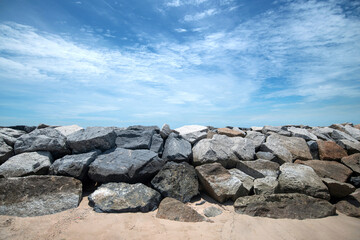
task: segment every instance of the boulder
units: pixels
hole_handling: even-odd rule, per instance
[[[23,153],[23,152],[46,151],[51,152],[53,157],[57,158],[66,155],[69,151],[66,144],[66,137],[56,130],[51,128],[45,128],[43,129],[37,129],[28,134],[24,134],[17,139],[14,145],[15,154]]]
[[[349,182],[354,186],[357,188],[360,188],[360,176],[353,176],[349,178],[351,179],[350,180]]]
[[[16,140],[18,138],[27,133],[24,131],[18,130],[10,128],[0,128],[0,139],[3,139],[8,145],[13,147]]]
[[[94,151],[87,153],[70,155],[66,155],[65,157],[58,159],[51,165],[49,169],[49,173],[53,175],[57,175],[70,176],[76,178],[80,180],[85,180],[87,176],[89,165],[93,162],[100,152],[101,151]]]
[[[188,162],[190,160],[192,152],[191,149],[191,144],[180,136],[174,133],[171,133],[168,137],[165,143],[165,145],[163,153],[162,158],[168,161],[175,161],[177,162],[186,161]]]
[[[318,198],[329,200],[330,198],[328,189],[319,176],[315,172],[311,167],[304,165],[300,164],[288,163],[284,163],[280,168],[280,174],[278,178],[279,184],[279,193],[301,193]]]
[[[187,125],[179,128],[176,128],[175,131],[179,133],[179,135],[189,142],[193,145],[197,142],[201,140],[201,139],[205,139],[207,136],[208,127],[197,125]]]
[[[257,160],[258,159],[262,159],[272,161],[275,159],[275,155],[273,153],[269,152],[264,152],[260,151],[256,153]]]
[[[265,142],[260,146],[260,150],[263,152],[268,152],[272,153],[275,157],[272,161],[279,162],[277,163],[281,164],[288,162],[291,163],[293,158],[291,152],[287,150],[284,146],[277,144],[273,142]]]
[[[337,162],[333,161],[312,160],[304,161],[297,160],[295,163],[299,164],[303,164],[309,166],[314,169],[314,170],[319,177],[324,178],[329,178],[342,182],[346,182],[349,177],[352,173],[351,169]]]
[[[0,138],[0,165],[7,161],[8,159],[14,155],[14,152],[12,147],[7,144],[4,140]]]
[[[252,216],[275,218],[306,219],[311,218],[320,218],[335,215],[337,209],[327,201],[302,194],[296,193],[289,193],[287,194],[256,195],[238,198],[235,202],[234,205],[235,212]]]
[[[297,137],[305,139],[307,141],[313,140],[314,141],[318,140],[317,136],[313,134],[307,130],[303,128],[288,127],[290,128],[286,129],[290,132],[293,137]]]
[[[248,196],[251,192],[254,186],[254,178],[239,170],[240,169],[233,168],[228,170],[231,175],[239,179],[243,184],[243,185],[247,192],[247,194]]]
[[[251,140],[239,137],[232,137],[232,138],[222,135],[214,135],[212,139],[204,139],[197,143],[192,149],[193,153],[193,162],[195,166],[200,165],[208,163],[212,163],[216,162],[221,163],[224,167],[229,168],[234,168],[239,160],[253,160],[255,153],[255,146]]]
[[[344,127],[344,131],[351,136],[357,140],[360,141],[360,130],[356,128],[349,125],[345,125]]]
[[[120,148],[116,148],[115,150],[106,152],[100,155],[90,164],[88,174],[93,181],[105,183],[108,182],[126,182],[130,183],[141,182],[145,182],[151,179],[162,168],[165,163],[165,161],[159,158],[155,152],[148,150],[132,150]]]
[[[152,137],[151,141],[150,150],[160,154],[162,154],[164,145],[163,138],[159,135],[161,134],[154,134]]]
[[[328,188],[329,190],[330,196],[333,198],[343,198],[354,192],[356,188],[352,185],[347,183],[340,182],[329,178],[323,178],[322,180]]]
[[[326,141],[332,141],[331,134],[333,131],[333,129],[326,127],[323,128],[319,127],[315,127],[311,129],[309,129],[309,132],[313,134],[319,139]]]
[[[346,140],[354,142],[357,142],[357,140],[348,134],[342,131],[338,130],[335,129],[331,134],[331,138],[336,141],[342,140]]]
[[[170,135],[171,131],[170,126],[168,124],[164,124],[161,129],[160,132],[161,137],[164,139],[165,139]]]
[[[277,177],[279,173],[279,164],[271,161],[260,159],[257,160],[253,161],[239,161],[237,165],[237,169],[253,177],[254,178],[263,178],[269,176],[271,176],[277,178]]]
[[[200,222],[205,221],[205,218],[193,209],[192,208],[177,200],[172,198],[166,198],[161,201],[159,208],[156,215],[157,218],[183,222]]]
[[[39,151],[37,152],[21,153],[10,158],[3,164],[0,167],[0,177],[19,177],[31,175],[45,175],[47,174],[52,161],[52,155],[48,152],[43,152]]]
[[[108,127],[88,127],[88,128],[77,131],[67,136],[67,142],[73,153],[73,154],[80,153],[84,153],[89,152],[95,150],[105,151],[114,147],[115,147],[116,132],[114,132],[114,128]]]
[[[58,131],[62,134],[67,137],[68,136],[73,133],[83,129],[83,128],[77,125],[71,125],[67,126],[63,126],[57,127],[54,129]]]
[[[37,127],[33,126],[18,125],[14,126],[10,126],[6,128],[11,128],[11,129],[23,131],[27,133],[29,133],[36,129],[36,128]]]
[[[233,175],[219,163],[213,163],[209,164],[205,164],[195,168],[200,182],[203,188],[211,197],[217,201],[222,203],[229,199],[235,200],[237,198],[241,196],[246,196],[248,193],[241,180]]]
[[[103,184],[94,192],[88,196],[90,206],[92,206],[96,212],[112,213],[131,212],[147,212],[155,210],[158,206],[161,199],[161,195],[156,191],[148,187],[141,183],[134,184],[122,183],[115,183],[111,183]]]
[[[257,150],[260,148],[261,144],[263,144],[265,142],[266,138],[267,137],[263,134],[259,132],[253,131],[247,131],[246,133],[246,137],[244,138],[252,140],[253,144],[254,143],[256,151]]]
[[[250,129],[252,130],[250,131],[262,132],[263,127],[252,126]]]
[[[222,210],[216,207],[212,206],[205,208],[203,212],[206,217],[215,217],[222,214]]]
[[[338,141],[337,140],[338,145],[345,149],[346,150],[348,154],[360,153],[360,142],[355,142],[343,139]]]
[[[238,131],[227,128],[218,128],[217,131],[217,133],[221,135],[225,135],[229,137],[245,137],[245,133],[244,132],[240,130]]]
[[[131,149],[135,150],[136,149],[145,149],[149,150],[151,148],[152,138],[155,133],[154,129],[149,129],[129,127],[130,128],[124,129],[126,130],[117,131],[116,146],[120,148]]]
[[[155,189],[162,194],[163,197],[171,197],[183,202],[187,202],[191,200],[195,196],[199,194],[199,186],[197,176],[194,167],[185,162],[178,163],[172,162],[167,162],[165,165],[152,180],[151,183],[154,188]]]
[[[321,160],[339,160],[343,157],[347,156],[347,152],[341,147],[339,145],[332,141],[325,141],[319,140],[317,141],[319,152],[319,156]]]
[[[336,209],[340,212],[348,216],[360,218],[360,189],[357,189],[355,192],[346,197],[342,200],[336,203]]]
[[[25,177],[7,178],[0,179],[0,215],[9,215],[23,217],[30,217],[51,214],[77,207],[82,197],[82,185],[80,181],[73,178],[60,176],[29,176]]]
[[[357,174],[359,174],[360,176],[360,153],[357,153],[346,157],[344,157],[341,159],[341,163],[343,163],[345,165]]]
[[[288,131],[283,129],[282,126],[264,126],[262,130],[262,133],[265,134],[269,135],[271,133],[277,133],[277,134],[290,137],[291,135],[292,134]]]
[[[309,141],[308,140],[307,144],[310,150],[310,152],[313,160],[314,159],[319,159],[319,153],[318,146],[316,141],[311,141],[313,140]]]
[[[264,178],[258,178],[254,180],[254,192],[256,195],[267,194],[272,194],[277,193],[278,186],[278,182],[276,177],[268,176]]]

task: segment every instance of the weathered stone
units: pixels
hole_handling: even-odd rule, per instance
[[[264,178],[258,178],[254,180],[254,193],[258,195],[265,194],[272,194],[277,193],[278,186],[278,182],[276,177],[268,176]]]
[[[72,149],[73,153],[82,153],[89,152],[95,150],[105,151],[114,147],[115,147],[115,143],[116,135],[113,128],[109,127],[89,127],[75,132],[67,136],[67,142],[70,148]]]
[[[260,159],[257,160],[253,161],[239,161],[237,165],[237,169],[238,169],[254,178],[263,178],[269,176],[271,176],[277,178],[277,177],[279,173],[279,164],[271,161]]]
[[[297,193],[290,193],[288,194],[255,195],[251,196],[241,197],[236,200],[234,204],[235,212],[252,216],[275,218],[306,219],[309,218],[320,218],[335,215],[337,209],[327,201]]]
[[[284,127],[280,126],[264,126],[262,130],[262,133],[265,134],[276,133],[283,136],[287,136],[290,137],[291,135],[292,134],[288,131],[282,128]]]
[[[166,198],[161,201],[159,208],[156,215],[157,218],[183,222],[200,222],[205,221],[205,218],[190,207],[179,201],[175,199],[171,198]]]
[[[245,188],[241,180],[234,176],[219,163],[212,163],[210,164],[206,164],[196,167],[195,169],[197,173],[199,180],[202,185],[204,190],[213,198],[219,202],[224,202],[229,199],[235,200],[237,198],[241,196],[246,196],[248,192]]]
[[[8,159],[5,163],[0,166],[0,177],[19,177],[31,175],[47,175],[48,171],[51,164],[52,158],[51,154],[48,152],[42,152],[41,151],[37,152],[23,153],[14,156]]]
[[[4,140],[0,138],[0,165],[7,161],[8,159],[14,155],[13,148],[7,144]]]
[[[164,146],[163,138],[159,135],[161,134],[154,134],[152,137],[151,143],[150,150],[160,154],[162,154]]]
[[[147,129],[143,128],[139,127],[130,127],[124,130],[115,132],[117,133],[116,143],[117,147],[122,148],[131,149],[135,150],[136,149],[145,149],[149,150],[151,146],[152,140],[152,138],[155,133],[154,129]]]
[[[16,140],[18,138],[26,133],[25,131],[17,130],[10,128],[0,128],[0,139],[3,139],[9,146],[13,147]]]
[[[217,131],[217,133],[221,135],[225,135],[229,137],[245,137],[245,133],[244,132],[240,130],[240,131],[233,130],[228,128],[218,128]]]
[[[169,162],[165,164],[165,165],[152,180],[151,183],[154,188],[161,193],[163,197],[171,197],[183,202],[187,202],[191,200],[195,196],[199,194],[199,186],[197,176],[194,167],[185,162],[177,163],[173,162]]]
[[[191,144],[180,136],[174,133],[171,133],[168,137],[165,143],[164,151],[162,157],[164,159],[168,161],[174,161],[178,162],[185,161],[189,161],[191,157],[192,152],[191,149]]]
[[[301,193],[318,198],[329,200],[330,196],[328,190],[328,189],[321,179],[315,172],[311,167],[305,165],[290,163],[284,163],[280,168],[280,174],[278,178],[279,184],[279,192],[284,193]]]
[[[6,128],[10,128],[15,130],[26,131],[24,132],[29,133],[36,129],[36,128],[37,127],[33,126],[18,125],[14,126],[10,126]]]
[[[326,127],[322,128],[318,127],[313,127],[315,128],[309,129],[310,132],[320,139],[326,141],[331,141],[331,134],[333,131],[333,129]]]
[[[349,182],[357,188],[360,188],[360,176],[352,176],[351,178],[350,176],[350,180]]]
[[[29,177],[9,178],[0,179],[0,215],[8,215],[24,217],[40,216],[54,213],[77,207],[80,201],[82,194],[82,185],[80,181],[73,178],[60,176],[27,176]]]
[[[156,191],[148,187],[141,183],[134,184],[122,183],[115,183],[111,183],[103,184],[94,192],[88,197],[90,205],[93,207],[96,212],[112,213],[131,212],[147,212],[155,210],[159,204],[161,199],[161,195]]]
[[[57,160],[50,166],[49,173],[53,175],[57,175],[70,176],[76,178],[80,180],[85,180],[89,167],[89,166],[95,159],[100,152],[101,151],[92,151],[92,152],[80,154],[71,155],[67,155],[64,157]]]
[[[330,196],[334,198],[342,198],[347,196],[353,192],[354,192],[356,188],[352,185],[347,183],[340,182],[329,178],[323,178],[322,180],[328,188],[329,190]]]
[[[148,150],[132,150],[117,148],[113,151],[110,151],[100,155],[90,164],[88,174],[91,179],[97,182],[127,182],[131,183],[138,182],[145,182],[150,179],[162,168],[165,163],[165,160],[160,159],[155,152]]]
[[[341,160],[341,162],[351,169],[353,171],[358,174],[360,174],[360,153],[357,153],[346,157],[343,157]]]
[[[222,135],[217,134],[211,139],[204,139],[197,143],[192,149],[193,153],[193,159],[194,165],[201,165],[201,164],[217,162],[222,164],[225,168],[234,168],[239,160],[253,160],[255,153],[255,146],[251,140],[245,138],[237,137],[232,137],[232,138]]]
[[[319,159],[319,153],[318,146],[316,141],[311,141],[313,140],[309,141],[308,140],[307,144],[310,150],[310,152],[313,160],[314,159]]]
[[[57,158],[69,153],[66,143],[66,137],[56,130],[51,128],[46,128],[42,129],[37,129],[28,134],[24,134],[17,139],[14,145],[15,154],[26,152],[43,151],[48,151],[52,153],[53,157]]]
[[[231,175],[239,179],[243,184],[243,185],[247,192],[247,195],[249,195],[252,190],[254,186],[254,178],[239,170],[240,169],[233,168],[228,170]]]
[[[305,139],[306,141],[311,140],[315,141],[319,139],[315,135],[311,133],[307,130],[302,128],[289,127],[287,130],[291,132],[292,136],[297,137],[299,137]]]
[[[179,133],[179,135],[189,142],[193,145],[197,142],[201,140],[201,139],[205,139],[207,136],[208,127],[197,125],[187,125],[179,128],[176,128],[175,131]]]
[[[297,160],[295,163],[300,164],[306,165],[314,169],[314,170],[319,177],[324,178],[329,178],[342,182],[346,182],[349,177],[352,173],[351,169],[337,162],[333,161],[312,160],[304,161]]]
[[[206,217],[215,217],[222,214],[222,210],[213,206],[205,208],[203,212]]]
[[[338,130],[335,129],[331,134],[331,138],[335,140],[336,141],[342,140],[346,140],[354,142],[357,142],[357,140],[348,134],[342,131]]]
[[[360,141],[360,130],[349,125],[345,125],[344,127],[344,131],[351,136],[357,140]]]
[[[360,142],[355,142],[343,139],[344,140],[339,140],[337,141],[338,145],[345,149],[346,150],[348,154],[360,153]]]
[[[164,139],[165,139],[170,135],[171,131],[170,126],[168,124],[164,124],[161,129],[160,132],[161,137]]]
[[[262,159],[271,161],[275,159],[275,155],[273,153],[269,152],[262,152],[260,151],[256,153],[257,160],[258,159]]]
[[[264,152],[269,152],[271,153],[276,157],[271,161],[275,161],[281,164],[288,162],[292,162],[293,157],[290,151],[287,150],[284,146],[277,144],[273,142],[265,142],[260,146],[260,150]]]
[[[250,131],[262,132],[263,127],[252,126],[250,129],[252,130]]]
[[[319,156],[321,160],[339,160],[343,157],[347,156],[347,152],[337,144],[335,142],[331,141],[325,141],[319,140],[317,141],[319,152]]]
[[[266,138],[267,137],[263,134],[259,132],[253,131],[248,131],[246,132],[246,136],[245,138],[252,140],[255,146],[255,148],[257,151],[260,147],[262,143],[263,144],[265,142]]]
[[[77,125],[71,125],[67,126],[63,126],[57,127],[54,129],[58,131],[62,134],[67,137],[68,136],[73,133],[83,129],[83,128]]]
[[[348,216],[360,218],[360,189],[357,189],[355,192],[346,197],[342,200],[337,203],[336,204],[336,209],[340,212]]]

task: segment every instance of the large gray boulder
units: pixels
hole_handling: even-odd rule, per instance
[[[337,141],[338,145],[345,149],[346,150],[348,154],[360,153],[360,143],[358,140],[357,142],[351,141],[344,139]]]
[[[326,141],[332,141],[331,134],[333,131],[333,129],[328,127],[312,127],[314,128],[307,130],[311,133],[315,135],[318,139]]]
[[[101,186],[94,192],[88,197],[90,205],[92,206],[96,212],[112,213],[131,212],[147,212],[155,210],[158,206],[161,199],[161,195],[156,191],[148,187],[141,183],[134,184],[122,183],[108,183]]]
[[[191,144],[180,136],[175,133],[171,133],[166,140],[163,153],[162,158],[168,161],[174,161],[179,162],[184,161],[188,162],[190,160],[192,152],[191,148]]]
[[[51,128],[45,128],[43,129],[37,129],[28,134],[21,135],[15,142],[14,147],[15,154],[23,153],[23,152],[46,151],[51,152],[53,157],[56,158],[66,155],[69,151],[66,144],[66,137],[56,130]]]
[[[56,213],[77,207],[81,199],[82,193],[82,185],[80,181],[73,178],[60,176],[27,176],[29,177],[9,178],[0,179],[0,215],[9,215],[23,217],[27,217],[38,216]]]
[[[258,195],[265,194],[272,194],[277,193],[278,189],[278,182],[276,177],[268,176],[264,178],[258,178],[254,180],[254,193]]]
[[[234,204],[235,212],[252,216],[275,218],[306,219],[311,218],[320,218],[335,215],[337,209],[327,201],[297,193],[289,193],[287,194],[256,195],[238,198]]]
[[[287,129],[281,126],[264,126],[262,129],[262,133],[265,134],[277,133],[277,134],[290,137],[291,135],[292,134],[288,131],[284,129]]]
[[[108,127],[88,127],[88,128],[77,131],[67,136],[67,142],[74,155],[75,153],[84,153],[89,152],[95,150],[105,151],[114,147],[115,147],[116,133],[114,132],[114,128]]]
[[[265,142],[260,146],[260,150],[263,152],[267,152],[271,153],[276,157],[271,161],[275,161],[279,163],[280,164],[287,163],[285,162],[291,163],[293,159],[291,152],[283,146],[276,143],[270,142]]]
[[[14,152],[12,147],[7,144],[4,140],[0,138],[0,165],[2,164],[6,161],[12,156],[14,155]]]
[[[229,199],[234,200],[241,196],[245,196],[248,194],[248,190],[244,186],[244,185],[240,179],[233,175],[219,163],[213,163],[209,164],[205,164],[195,168],[200,182],[203,188],[211,197],[217,201],[222,203]]]
[[[194,165],[202,165],[202,164],[218,162],[227,168],[234,168],[240,160],[247,160],[245,161],[253,160],[255,156],[255,147],[254,143],[250,140],[245,138],[237,137],[228,137],[224,135],[214,135],[212,139],[204,139],[197,143],[193,148],[193,159]]]
[[[279,192],[284,193],[300,193],[315,197],[325,199],[329,201],[330,197],[328,189],[319,176],[315,172],[311,167],[299,164],[290,163],[286,163],[280,166],[280,174],[278,178],[279,184]]]
[[[150,150],[160,154],[162,154],[164,146],[164,142],[163,139],[160,134],[154,134],[152,137],[150,148]]]
[[[8,145],[13,147],[16,140],[16,139],[25,134],[26,134],[26,132],[21,130],[18,130],[10,128],[0,128],[0,139],[4,140]]]
[[[101,151],[91,151],[93,152],[85,153],[81,154],[67,155],[62,158],[58,159],[51,165],[49,169],[49,173],[53,175],[57,175],[70,176],[76,178],[80,180],[84,180],[87,176],[87,174],[89,166],[95,159],[100,152]]]
[[[151,129],[137,128],[130,127],[126,129],[121,131],[117,132],[116,144],[118,148],[135,149],[145,149],[149,150],[151,146],[152,138],[155,133],[154,129]]]
[[[245,189],[246,189],[247,193],[246,195],[249,195],[252,190],[254,186],[254,179],[252,176],[248,175],[245,173],[239,170],[240,169],[233,168],[228,170],[231,175],[237,178],[242,182]]]
[[[39,151],[37,152],[21,153],[10,158],[3,164],[0,167],[0,177],[19,177],[31,175],[45,175],[47,174],[52,161],[52,157],[50,153],[46,152]]]
[[[360,130],[351,126],[352,125],[345,125],[344,127],[344,131],[351,136],[357,140],[360,141]]]
[[[266,138],[267,137],[263,134],[259,132],[253,131],[247,131],[246,133],[246,137],[244,138],[252,140],[255,146],[255,148],[257,151],[260,147],[262,143],[263,144],[265,142]]]
[[[342,131],[336,129],[335,128],[331,134],[331,138],[336,141],[342,140],[346,140],[354,142],[358,142],[357,141],[355,138],[348,134]]]
[[[191,200],[195,196],[199,194],[199,188],[198,179],[194,167],[185,162],[177,163],[173,162],[169,162],[165,164],[165,165],[152,180],[151,183],[154,189],[161,193],[163,197],[171,197],[183,202],[187,202]]]
[[[277,178],[279,173],[279,164],[271,161],[260,159],[253,161],[239,161],[236,168],[254,178],[263,178],[269,176]]]
[[[291,133],[293,137],[297,137],[305,139],[307,141],[312,140],[314,141],[318,140],[317,136],[310,132],[306,129],[302,128],[289,127],[287,130]]]
[[[58,131],[62,134],[67,137],[68,136],[73,133],[83,129],[83,128],[77,125],[71,125],[67,126],[63,126],[57,127],[54,129]]]
[[[93,181],[105,183],[108,182],[127,182],[131,183],[138,182],[145,182],[150,179],[162,168],[165,163],[165,160],[159,158],[155,152],[148,150],[132,150],[120,148],[116,148],[115,150],[107,152],[99,156],[90,164],[88,174]]]
[[[207,136],[208,127],[197,125],[187,125],[179,128],[176,128],[175,131],[182,137],[193,145],[197,142],[201,140],[201,139],[205,139]]]

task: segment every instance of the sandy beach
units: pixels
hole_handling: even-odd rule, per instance
[[[89,239],[108,240],[115,239],[119,240],[140,239],[144,240],[151,239],[165,240],[172,239],[202,239],[213,240],[244,239],[248,240],[255,239],[284,239],[289,240],[294,239],[298,240],[303,239],[351,240],[360,239],[360,219],[348,217],[340,213],[336,216],[319,219],[296,220],[288,219],[275,219],[247,216],[234,213],[232,204],[220,205],[203,196],[206,201],[203,205],[195,205],[204,199],[200,198],[188,204],[202,214],[205,207],[215,206],[223,210],[223,214],[210,219],[214,222],[187,223],[165,220],[156,218],[156,211],[147,213],[130,213],[114,214],[96,213],[88,204],[87,197],[84,197],[78,208],[51,215],[25,218],[6,216],[0,216],[0,239],[27,239],[31,240],[50,239],[66,240],[70,239]]]

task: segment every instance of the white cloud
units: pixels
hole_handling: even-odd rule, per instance
[[[175,31],[180,33],[187,32],[187,30],[183,28],[176,28]]]
[[[207,17],[212,16],[218,13],[218,11],[217,10],[213,8],[214,9],[209,9],[202,12],[197,13],[193,15],[185,15],[184,20],[185,21],[198,21],[202,19]]]
[[[171,7],[179,7],[185,5],[196,5],[196,6],[208,1],[209,0],[170,0],[172,1],[167,1],[165,4],[166,6]]]

